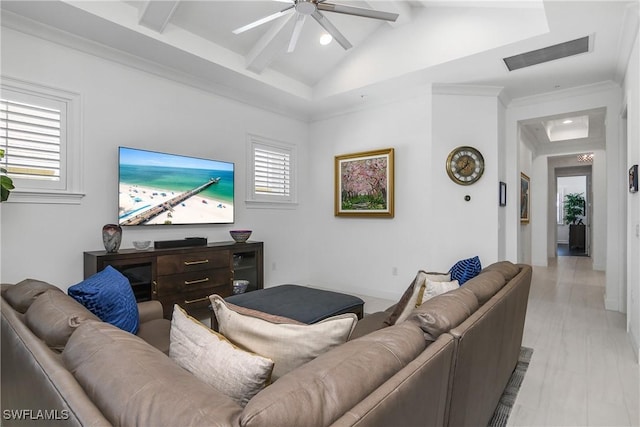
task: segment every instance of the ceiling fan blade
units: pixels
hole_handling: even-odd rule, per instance
[[[400,16],[396,13],[393,13],[368,9],[343,5],[322,2],[318,2],[316,6],[318,10],[345,14],[370,18],[394,22]]]
[[[328,19],[317,10],[310,15],[346,50],[350,49],[352,46],[346,38]]]
[[[294,51],[303,26],[307,15],[299,14],[296,18],[296,22],[292,33],[287,52],[290,53]]]
[[[267,16],[257,20],[244,26],[238,28],[232,31],[235,34],[239,34],[271,21],[272,21],[278,18],[286,15],[292,13],[295,9],[294,10],[295,5],[291,5],[291,6],[284,9],[283,10]]]

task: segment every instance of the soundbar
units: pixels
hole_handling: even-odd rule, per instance
[[[154,249],[173,248],[187,247],[200,246],[207,246],[207,237],[191,237],[179,240],[154,241]]]

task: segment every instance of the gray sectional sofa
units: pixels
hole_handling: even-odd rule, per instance
[[[286,374],[254,396],[244,408],[178,366],[167,355],[169,327],[156,302],[144,303],[140,306],[141,327],[137,337],[99,321],[72,304],[51,308],[47,300],[55,291],[50,290],[25,297],[27,302],[6,298],[9,285],[3,285],[1,307],[2,395],[3,425],[31,425],[35,417],[49,417],[45,425],[236,426],[445,426],[486,425],[516,364],[520,348],[532,271],[530,266],[501,262],[488,267],[481,274],[458,289],[431,299],[415,309],[406,321],[392,326],[384,324],[389,312],[375,313],[359,321],[352,339]],[[59,291],[54,299],[59,303],[68,296]]]

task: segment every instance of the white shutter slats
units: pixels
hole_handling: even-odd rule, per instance
[[[57,110],[4,99],[0,99],[0,144],[5,150],[6,167],[10,175],[21,178],[59,181],[60,177],[61,155],[61,112]]]
[[[285,152],[265,149],[266,148],[254,147],[254,190],[256,194],[262,194],[286,196],[290,196],[291,177],[290,172],[291,163],[289,154]]]

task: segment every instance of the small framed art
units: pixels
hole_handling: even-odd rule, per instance
[[[629,170],[629,192],[634,193],[638,192],[638,166],[637,164],[632,166]]]
[[[530,178],[523,173],[521,173],[520,200],[520,220],[522,224],[528,224],[530,220]]]
[[[499,184],[499,206],[506,206],[507,202],[507,186],[505,182],[500,181]]]

